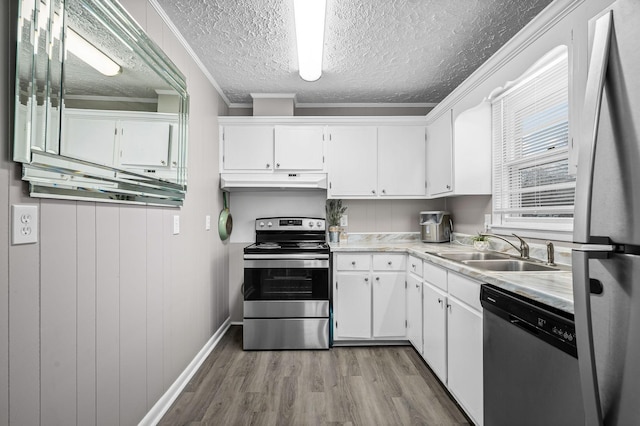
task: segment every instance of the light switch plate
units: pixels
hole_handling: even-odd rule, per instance
[[[21,244],[26,244],[37,243],[38,239],[38,205],[12,205],[12,244],[16,245]]]
[[[180,232],[180,216],[176,215],[174,215],[173,218],[173,235],[178,235]]]
[[[348,226],[348,215],[342,215],[340,219],[340,226],[344,227]]]
[[[211,228],[211,217],[210,215],[206,215],[205,218],[205,230],[210,230]]]

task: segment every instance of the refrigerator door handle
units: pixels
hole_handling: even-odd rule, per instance
[[[603,421],[597,374],[593,337],[590,293],[591,285],[589,274],[589,259],[591,255],[599,256],[599,252],[572,250],[572,256],[573,284],[576,339],[583,402],[586,426],[603,426]]]
[[[596,20],[585,91],[585,96],[582,117],[579,151],[579,158],[576,183],[574,218],[574,242],[585,243],[590,242],[590,236],[592,193],[592,189],[596,146],[603,91],[608,62],[612,22],[612,11],[608,12]]]

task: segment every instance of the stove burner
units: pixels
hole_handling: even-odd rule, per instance
[[[317,248],[320,249],[320,248],[324,248],[324,243],[308,242],[301,242],[296,245],[300,248],[309,249]]]
[[[255,248],[266,249],[277,249],[281,248],[281,245],[279,243],[273,242],[264,242],[256,244]]]

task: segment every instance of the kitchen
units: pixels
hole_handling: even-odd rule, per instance
[[[0,378],[0,424],[138,423],[163,398],[186,371],[205,357],[232,322],[240,321],[238,302],[243,247],[253,240],[252,221],[261,216],[284,215],[282,208],[297,209],[294,214],[322,216],[327,193],[303,191],[232,192],[229,202],[235,223],[230,242],[222,242],[208,224],[224,206],[219,184],[220,162],[219,117],[249,114],[244,107],[235,112],[191,53],[183,45],[154,2],[126,1],[123,5],[187,76],[189,98],[189,185],[182,209],[151,207],[29,197],[27,184],[21,180],[21,165],[4,155],[0,167],[0,198],[6,207],[0,215],[9,226],[12,205],[38,205],[38,243],[21,245],[11,244],[10,226],[4,227],[0,258],[2,263],[0,333],[7,343],[0,352],[3,373]],[[492,71],[457,89],[427,115],[427,126],[450,110],[453,118],[476,106],[495,89],[516,78],[558,44],[572,46],[569,57],[575,72],[570,82],[570,123],[577,119],[587,83],[588,21],[610,5],[611,1],[555,1],[538,28],[529,28],[533,34],[519,33],[507,49],[484,66]],[[348,199],[348,233],[418,233],[418,212],[428,210],[452,211],[456,232],[473,235],[484,229],[486,214],[492,214],[492,197],[486,194],[387,200],[376,198]],[[2,84],[3,140],[13,140],[10,118],[13,109],[12,84]],[[17,25],[5,13],[2,49],[6,57],[14,57],[15,39],[10,30]],[[9,64],[2,69],[3,81],[12,81],[13,72]],[[400,113],[418,117],[427,113],[423,105],[417,113]],[[267,98],[264,102],[270,108],[279,103]],[[300,109],[318,116],[317,108]],[[543,238],[568,242],[572,238]]]

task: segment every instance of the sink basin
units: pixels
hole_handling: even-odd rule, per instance
[[[481,269],[493,271],[508,272],[544,271],[558,271],[559,268],[523,260],[511,259],[506,259],[502,260],[467,260],[462,262],[469,266]]]
[[[510,258],[510,256],[505,254],[490,252],[453,252],[451,253],[436,253],[436,255],[444,258],[456,261],[483,260],[492,260],[501,259],[506,260]]]

